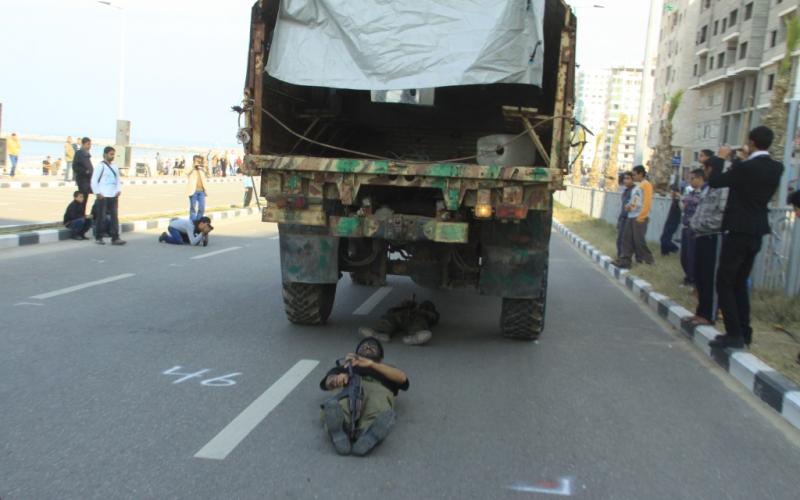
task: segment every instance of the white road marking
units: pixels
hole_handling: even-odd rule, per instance
[[[244,410],[209,442],[194,455],[195,458],[202,458],[216,460],[224,460],[253,429],[290,394],[292,390],[304,380],[316,367],[320,362],[316,360],[300,360],[287,372]]]
[[[136,276],[132,272],[123,274],[91,282],[85,283],[46,293],[30,297],[32,299],[39,300],[43,300],[70,293],[84,289]]]
[[[386,286],[379,289],[374,293],[360,306],[353,312],[353,315],[369,315],[374,308],[392,291],[392,287]]]
[[[572,496],[572,484],[573,478],[569,477],[561,477],[557,483],[549,481],[543,481],[539,482],[534,485],[519,484],[507,487],[511,490],[521,492],[547,494],[559,496]]]
[[[38,303],[25,302],[22,302],[14,304],[14,306],[44,306],[44,304]]]
[[[236,247],[232,247],[211,252],[192,257],[189,259],[194,260],[203,259],[209,257],[241,249],[242,248],[238,246],[234,246]]]

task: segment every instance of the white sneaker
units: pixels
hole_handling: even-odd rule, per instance
[[[428,330],[420,330],[420,331],[407,335],[403,337],[403,342],[407,345],[423,345],[429,342],[432,338],[432,332]]]
[[[364,338],[371,337],[375,338],[383,343],[387,343],[391,342],[391,338],[388,334],[376,332],[374,329],[367,327],[360,327],[358,331],[359,335]]]

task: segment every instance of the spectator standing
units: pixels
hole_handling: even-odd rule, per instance
[[[120,173],[118,167],[113,164],[115,157],[115,149],[108,145],[103,152],[103,160],[99,166],[93,173],[91,180],[91,187],[97,198],[97,209],[96,216],[97,222],[95,243],[104,245],[103,236],[106,232],[112,239],[112,245],[118,246],[127,243],[119,237],[118,202],[121,194]],[[110,221],[106,222],[106,215],[110,215]]]
[[[716,172],[722,172],[724,168],[724,160],[716,155],[710,150],[702,150],[699,156],[699,160],[704,166],[706,182],[701,189],[701,198],[696,211],[690,222],[691,229],[695,235],[695,286],[697,291],[698,303],[695,314],[692,318],[693,323],[699,325],[709,325],[715,323],[718,307],[714,285],[716,278],[722,239],[720,235],[724,213],[728,195],[728,188],[713,189],[708,184],[708,179]]]
[[[631,195],[631,200],[625,208],[628,214],[623,237],[622,254],[614,263],[617,267],[630,268],[632,263],[632,258],[635,254],[638,263],[654,264],[654,259],[648,247],[645,239],[649,220],[649,214],[652,203],[653,191],[652,185],[646,178],[646,171],[643,165],[636,165],[633,170],[633,179],[636,184]]]
[[[252,178],[246,175],[244,177],[243,183],[245,191],[244,196],[243,204],[243,208],[248,208],[251,202],[254,188]]]
[[[10,172],[9,176],[14,177],[15,175],[17,165],[20,151],[21,151],[21,145],[18,137],[16,133],[12,133],[7,142],[7,154],[8,154],[11,166]]]
[[[695,253],[696,247],[695,234],[691,227],[691,220],[696,211],[701,199],[701,191],[706,179],[703,169],[695,169],[690,174],[690,185],[686,192],[681,199],[682,207],[682,231],[681,236],[680,259],[684,274],[683,284],[686,286],[694,286],[696,280],[695,273]]]
[[[51,157],[48,155],[42,162],[42,175],[45,176],[49,176],[51,173],[51,168],[52,166],[51,161]]]
[[[752,342],[752,329],[750,325],[750,302],[747,284],[755,258],[760,250],[763,236],[770,232],[768,217],[768,204],[778,188],[784,168],[781,163],[770,158],[768,150],[774,140],[774,133],[768,127],[760,126],[751,130],[748,137],[750,155],[744,163],[736,160],[727,172],[714,172],[708,182],[711,188],[730,187],[727,204],[723,218],[722,228],[724,233],[717,280],[717,290],[721,309],[723,313],[726,333],[712,340],[709,345],[716,348],[741,348]],[[720,151],[720,156],[726,158],[730,156],[730,147],[724,146]]]
[[[72,168],[77,189],[84,195],[83,208],[85,213],[89,195],[92,191],[91,186],[91,181],[94,169],[91,160],[91,139],[84,136],[81,140],[81,147],[75,154]]]
[[[80,240],[86,240],[86,234],[92,226],[92,219],[86,217],[84,210],[84,195],[79,191],[75,191],[73,195],[73,200],[66,209],[63,219],[64,226],[71,230],[71,239]]]
[[[624,172],[622,175],[622,185],[623,189],[621,195],[621,208],[617,223],[617,235],[616,246],[618,259],[622,254],[622,245],[625,227],[628,217],[628,213],[625,208],[629,204],[634,187],[632,172]]]
[[[68,136],[65,141],[64,148],[64,156],[65,164],[64,181],[67,182],[70,180],[72,168],[73,161],[78,148],[76,144],[73,143],[71,136]]]
[[[190,211],[189,215],[191,220],[198,220],[204,216],[205,204],[205,200],[207,196],[206,186],[208,183],[208,179],[206,173],[203,169],[203,160],[201,155],[195,155],[193,158],[193,167],[187,176],[187,196],[189,197]]]

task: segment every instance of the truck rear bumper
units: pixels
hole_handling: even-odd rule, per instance
[[[321,207],[317,209],[313,208],[295,210],[291,209],[265,208],[263,212],[263,221],[284,224],[296,224],[321,227],[326,227],[329,236],[351,238],[374,238],[398,241],[428,241],[442,243],[468,243],[469,224],[465,222],[456,222],[442,221],[431,217],[397,214],[386,217],[378,217],[373,215],[353,216],[326,216]]]

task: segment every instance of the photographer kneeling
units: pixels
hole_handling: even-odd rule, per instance
[[[212,225],[209,217],[201,217],[193,221],[187,218],[177,218],[170,221],[168,228],[168,232],[163,232],[157,241],[178,245],[198,245],[202,242],[203,246],[207,246],[209,233],[214,229]]]
[[[336,450],[341,455],[354,454],[360,456],[366,455],[378,444],[386,438],[395,421],[394,399],[400,390],[408,391],[409,385],[408,377],[403,371],[382,362],[384,352],[381,343],[373,337],[364,338],[358,345],[355,354],[351,353],[342,360],[337,361],[337,366],[330,370],[320,383],[321,389],[330,391],[340,389],[340,393],[327,401],[322,406],[324,423]]]

